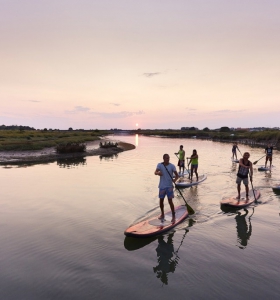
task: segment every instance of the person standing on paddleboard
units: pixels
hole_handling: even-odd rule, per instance
[[[246,201],[250,200],[249,199],[249,194],[248,179],[248,175],[250,175],[250,181],[252,182],[253,170],[252,163],[253,162],[249,161],[250,154],[247,152],[246,151],[243,155],[243,159],[242,157],[239,161],[239,167],[236,180],[237,186],[238,196],[235,198],[239,201],[238,202],[240,201],[240,197],[241,183],[243,181],[246,191]]]
[[[179,166],[179,173],[184,174],[185,164],[185,151],[183,149],[183,145],[180,145],[180,148],[178,152],[174,154],[177,155],[175,156],[179,155],[178,168]]]
[[[234,156],[236,160],[237,158],[237,154],[236,149],[239,149],[237,145],[237,143],[234,143],[232,147],[232,159],[234,159]]]
[[[158,163],[155,171],[154,174],[160,176],[160,179],[158,187],[159,189],[159,202],[161,213],[159,219],[164,219],[164,199],[166,195],[172,212],[172,218],[171,222],[175,222],[175,213],[173,201],[174,195],[174,188],[173,183],[175,183],[179,177],[174,164],[169,163],[170,158],[168,154],[164,154],[163,157],[163,161],[162,163]],[[173,175],[174,173],[175,177],[173,179]]]
[[[265,148],[266,157],[265,166],[266,169],[267,165],[268,159],[270,162],[270,169],[272,166],[272,162],[273,146],[271,144],[267,144],[269,145]]]
[[[192,154],[190,158],[189,157],[190,161],[189,164],[191,164],[191,167],[190,180],[192,183],[193,173],[197,174],[196,175],[197,180],[198,182],[198,171],[197,173],[198,165],[198,156],[197,151],[198,150],[194,149]]]

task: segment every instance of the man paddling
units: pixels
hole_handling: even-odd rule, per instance
[[[174,195],[174,188],[173,183],[175,183],[179,177],[174,164],[169,163],[170,158],[168,154],[164,154],[163,157],[163,161],[162,163],[158,163],[155,171],[154,174],[160,176],[160,179],[158,187],[159,189],[159,197],[160,201],[159,202],[161,213],[159,219],[164,219],[164,199],[166,195],[172,212],[172,218],[171,222],[174,223],[175,221],[175,213],[173,201]],[[175,176],[175,178],[173,178],[173,173]]]
[[[252,183],[253,169],[251,161],[249,161],[250,154],[247,152],[246,151],[243,155],[243,159],[242,157],[239,161],[239,167],[236,180],[237,186],[238,196],[235,198],[238,200],[238,204],[240,202],[240,198],[241,182],[243,181],[246,191],[246,201],[250,200],[249,199],[249,194],[248,179],[248,175],[250,175],[250,180]]]
[[[183,145],[180,145],[180,148],[178,152],[174,154],[177,155],[175,156],[179,155],[178,168],[179,166],[179,174],[180,172],[183,176],[184,175],[185,163],[185,151],[183,149]]]
[[[265,166],[266,169],[268,160],[270,161],[270,169],[272,165],[272,158],[273,150],[273,146],[271,144],[267,144],[269,145],[265,148],[266,157]]]

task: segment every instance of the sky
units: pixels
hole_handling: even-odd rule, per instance
[[[280,108],[279,104],[280,88],[280,0],[99,0],[0,0],[0,125],[22,125],[37,128],[72,129],[179,129],[183,127],[191,127],[216,129],[223,126],[234,127],[279,127]]]

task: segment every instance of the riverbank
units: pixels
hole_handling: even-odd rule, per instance
[[[64,159],[68,159],[81,158],[89,156],[102,156],[106,157],[113,156],[121,152],[135,149],[135,145],[119,141],[117,147],[105,148],[99,148],[100,140],[86,143],[86,151],[84,152],[71,153],[59,154],[56,152],[55,147],[51,147],[45,148],[41,150],[21,151],[0,151],[0,165],[20,165],[25,164],[48,163],[53,162],[57,160]]]

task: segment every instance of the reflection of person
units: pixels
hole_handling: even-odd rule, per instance
[[[179,153],[179,159],[178,163],[179,171],[180,172],[183,174],[184,174],[185,164],[185,151],[183,149],[183,145],[180,145],[180,148],[178,152],[174,154],[178,155]]]
[[[164,162],[158,164],[154,173],[156,175],[160,176],[159,186],[159,197],[160,201],[159,203],[161,211],[161,216],[159,217],[160,219],[164,219],[164,199],[166,195],[172,212],[172,218],[171,222],[175,222],[175,213],[173,201],[174,195],[174,190],[173,183],[175,183],[178,178],[179,177],[175,166],[169,162],[170,158],[168,154],[164,154],[163,157]],[[175,174],[174,180],[173,178],[173,174]]]
[[[239,161],[239,167],[236,180],[237,186],[238,196],[235,198],[238,199],[238,203],[240,201],[240,197],[241,183],[243,181],[246,191],[246,201],[250,200],[249,199],[249,194],[248,179],[248,175],[250,171],[250,179],[252,183],[253,169],[251,161],[249,161],[250,154],[247,152],[246,151],[243,155],[243,159],[242,157]]]
[[[234,156],[236,160],[237,158],[237,154],[236,149],[239,149],[237,145],[237,143],[234,143],[232,147],[232,159],[234,159]]]
[[[196,174],[197,182],[198,180],[198,175],[197,171],[198,167],[198,155],[196,150],[194,149],[192,154],[190,158],[189,157],[190,161],[189,164],[191,164],[191,170],[190,179],[192,182],[193,174],[194,173]]]
[[[265,166],[266,168],[267,166],[268,159],[270,162],[270,169],[272,165],[272,158],[273,150],[273,146],[271,144],[267,144],[269,145],[265,148],[266,157]]]
[[[164,236],[159,236],[158,239],[158,245],[156,249],[157,255],[158,265],[155,267],[153,269],[157,276],[162,282],[163,283],[167,285],[168,283],[168,273],[174,273],[177,265],[178,263],[178,257],[174,251],[173,240],[173,238],[174,232],[168,235],[167,241],[164,240]]]
[[[248,243],[248,239],[249,240],[252,233],[252,227],[250,219],[250,216],[249,219],[249,228],[246,221],[246,216],[248,215],[248,211],[247,209],[243,209],[245,210],[245,214],[241,215],[243,214],[241,212],[237,212],[237,214],[235,218],[237,225],[237,227],[236,225],[238,239],[242,249],[246,247]]]

